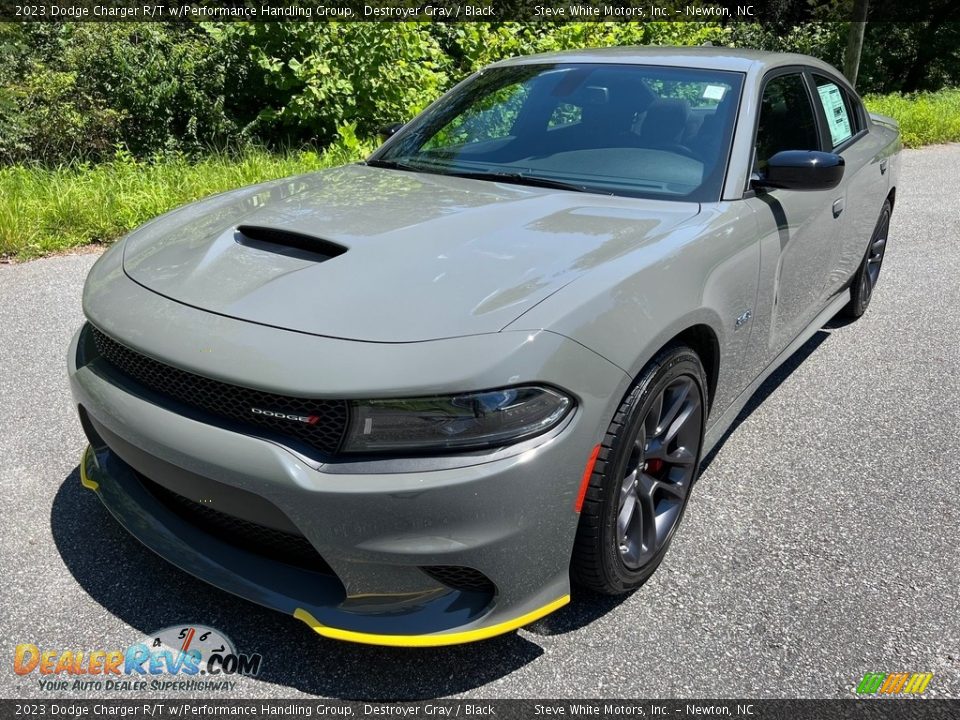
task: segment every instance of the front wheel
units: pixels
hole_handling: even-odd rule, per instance
[[[663,559],[685,509],[690,490],[697,477],[705,422],[705,375],[699,358],[690,348],[680,347],[663,351],[645,369],[621,403],[606,433],[587,488],[576,537],[571,568],[575,582],[604,594],[620,594],[638,587],[652,574]]]
[[[891,206],[888,199],[884,205],[861,264],[853,278],[851,285],[851,300],[844,308],[842,312],[845,316],[856,319],[862,316],[868,307],[878,280],[887,242],[891,213]]]

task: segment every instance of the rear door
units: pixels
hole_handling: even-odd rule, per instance
[[[844,202],[844,189],[839,187],[830,190],[802,191],[777,189],[754,193],[747,201],[755,211],[759,226],[762,245],[761,286],[758,301],[753,341],[764,356],[761,366],[772,359],[810,323],[826,304],[836,267],[841,224],[839,219]],[[763,172],[770,157],[783,150],[822,150],[822,116],[814,102],[814,89],[809,75],[802,67],[778,68],[767,76],[762,87],[754,150],[754,172]]]
[[[887,192],[887,158],[882,154],[884,142],[878,135],[869,131],[869,120],[860,100],[843,80],[816,69],[809,72],[816,91],[816,105],[821,118],[822,140],[825,149],[841,155],[845,161],[844,177],[838,189],[845,198],[840,219],[841,230],[829,275],[828,294],[836,293],[847,283],[861,262]]]

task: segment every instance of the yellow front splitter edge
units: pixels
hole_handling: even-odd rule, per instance
[[[366,633],[341,629],[323,625],[307,611],[301,608],[296,609],[293,616],[309,625],[316,632],[322,636],[343,641],[374,645],[402,647],[429,647],[453,645],[478,641],[506,633],[529,624],[568,604],[570,600],[569,594],[564,596],[548,604],[516,618],[486,627],[458,632],[420,635],[391,635]]]
[[[83,452],[80,464],[80,480],[83,487],[93,491],[97,491],[100,485],[94,480],[90,478],[87,472],[87,466],[90,455],[93,451],[91,446],[89,444]]]

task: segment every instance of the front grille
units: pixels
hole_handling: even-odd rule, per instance
[[[491,580],[479,571],[472,568],[460,566],[424,566],[420,569],[436,580],[451,588],[465,591],[492,594],[495,588]]]
[[[332,570],[304,536],[279,530],[221,512],[208,506],[197,503],[162,486],[137,473],[137,477],[147,490],[166,507],[179,517],[198,529],[228,544],[266,558],[325,574],[334,575]]]
[[[238,422],[249,427],[267,428],[277,434],[296,439],[327,454],[336,454],[344,435],[348,416],[346,401],[301,398],[279,395],[221,382],[172,367],[130,349],[107,336],[95,327],[91,326],[94,343],[101,357],[122,373],[152,391],[198,409]],[[253,408],[280,414],[311,417],[310,423],[253,413]]]

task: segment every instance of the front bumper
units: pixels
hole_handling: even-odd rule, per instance
[[[83,485],[94,490],[116,519],[133,535],[171,563],[224,590],[303,620],[321,635],[342,640],[384,645],[417,646],[446,645],[483,639],[521,627],[564,605],[569,599],[569,561],[578,518],[573,507],[585,464],[607,421],[608,405],[621,395],[628,378],[621,371],[579,345],[554,336],[557,346],[547,367],[566,373],[572,365],[582,367],[590,392],[579,394],[577,410],[558,430],[516,453],[466,458],[463,465],[420,469],[408,462],[391,469],[389,464],[318,466],[276,442],[236,432],[184,415],[127,385],[116,383],[96,360],[77,364],[77,338],[70,352],[70,379],[75,401],[89,421],[97,447],[88,449],[81,464]],[[236,546],[177,515],[151,492],[143,477],[162,484],[178,476],[204,478],[219,487],[250,493],[271,503],[299,531],[333,571],[326,574],[280,562]],[[425,566],[454,566],[477,569],[496,587],[489,593],[451,588],[422,570]],[[157,297],[168,312],[193,316],[182,327],[202,327],[202,312]],[[318,358],[329,339],[300,336],[297,341],[311,343]],[[563,385],[541,366],[536,379]],[[222,357],[230,352],[222,345],[215,348]],[[276,329],[258,328],[268,338]]]
[[[82,485],[96,494],[113,515],[127,530],[160,556],[197,577],[246,599],[289,614],[304,622],[320,635],[339,640],[376,645],[410,647],[442,646],[477,641],[505,633],[529,624],[570,602],[568,592],[541,606],[511,618],[497,621],[471,622],[471,617],[483,612],[484,606],[456,591],[441,591],[392,603],[372,613],[336,610],[343,602],[342,586],[333,578],[284,564],[265,560],[256,554],[244,552],[204,534],[202,530],[185,523],[145,490],[133,470],[107,448],[96,451],[88,445],[80,464]],[[430,627],[446,625],[451,621],[463,623],[455,629],[431,632]],[[386,632],[401,627],[408,633]],[[418,626],[428,632],[408,632]],[[358,628],[376,628],[378,633]]]

